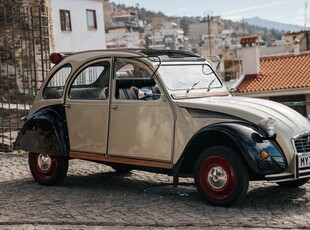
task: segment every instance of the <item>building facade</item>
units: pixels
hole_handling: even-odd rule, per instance
[[[54,42],[54,44],[50,51],[65,52],[74,52],[95,49],[105,49],[106,47],[105,29],[104,22],[103,2],[92,0],[51,0],[52,22],[52,35]]]

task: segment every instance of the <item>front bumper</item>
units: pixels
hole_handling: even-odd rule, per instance
[[[267,175],[264,177],[268,180],[266,181],[277,182],[291,181],[310,177],[310,168],[308,169],[301,169],[295,174],[290,172],[286,172],[275,174]]]
[[[292,138],[292,142],[294,149],[294,155],[293,162],[291,162],[292,167],[291,168],[291,172],[285,172],[274,174],[266,175],[265,178],[269,181],[276,182],[291,181],[310,177],[310,132],[306,131],[306,132],[300,134]]]

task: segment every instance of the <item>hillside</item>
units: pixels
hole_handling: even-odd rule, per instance
[[[254,17],[252,18],[244,19],[245,23],[256,26],[263,27],[269,29],[273,29],[287,31],[299,31],[303,29],[303,27],[298,25],[288,24],[281,23],[263,19],[258,17]]]

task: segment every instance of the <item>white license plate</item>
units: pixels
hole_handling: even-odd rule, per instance
[[[305,155],[307,156],[299,156],[298,161],[299,168],[301,168],[310,167],[310,155]]]

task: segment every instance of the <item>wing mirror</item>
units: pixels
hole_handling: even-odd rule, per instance
[[[154,94],[152,90],[148,89],[147,89],[142,88],[138,90],[138,98],[141,100],[148,98],[153,96]]]

